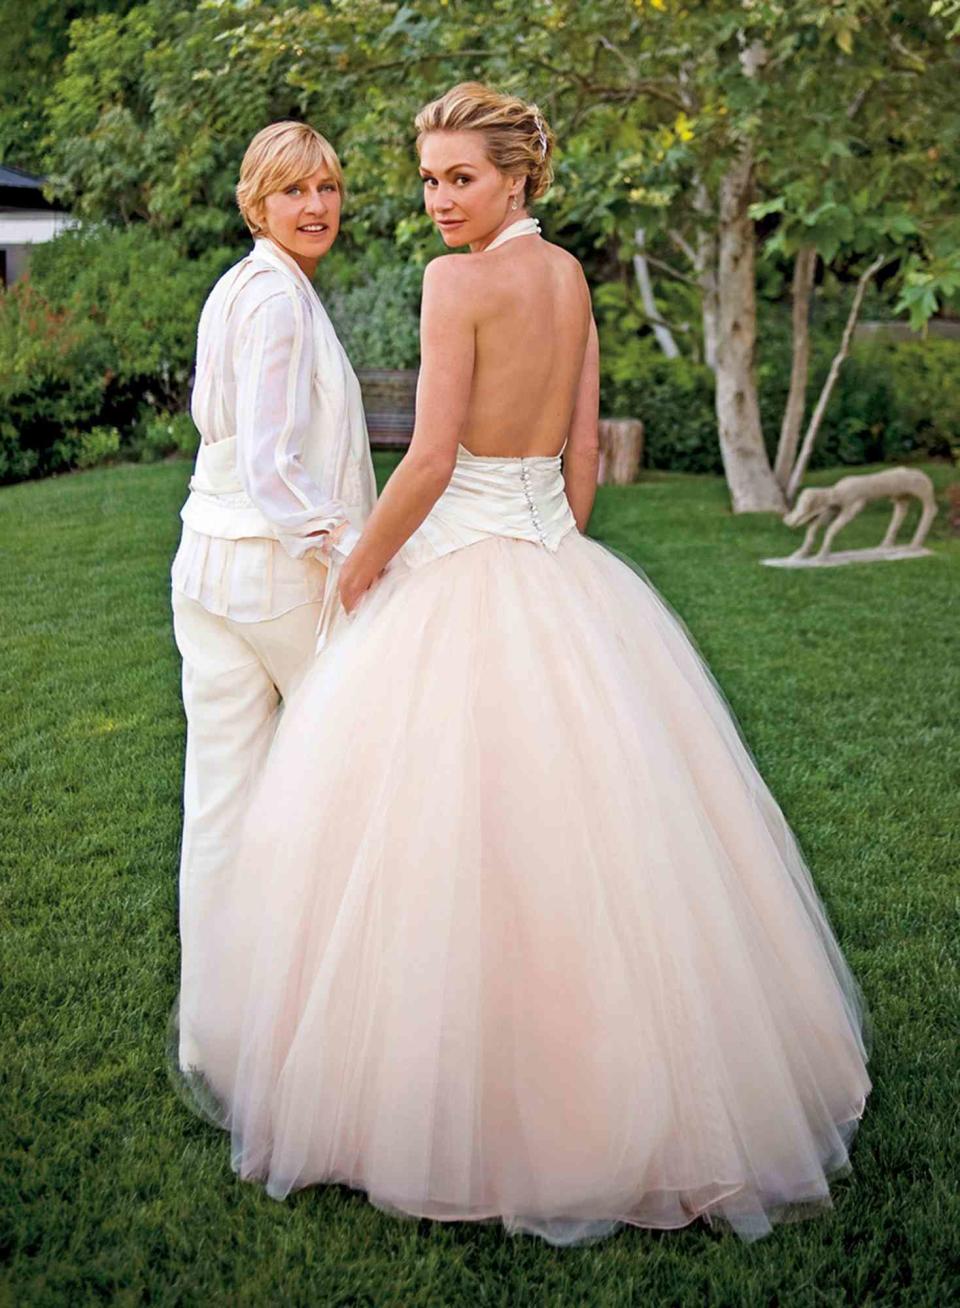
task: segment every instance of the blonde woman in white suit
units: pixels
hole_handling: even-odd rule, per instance
[[[172,570],[175,635],[182,658],[187,735],[180,887],[181,981],[177,1057],[184,1068],[194,1061],[191,1013],[198,1001],[198,960],[211,949],[248,790],[272,737],[278,704],[294,691],[338,612],[337,574],[375,502],[376,492],[359,384],[312,282],[318,264],[338,236],[343,190],[342,166],[328,141],[304,122],[276,122],[256,135],[242,161],[236,199],[256,242],[252,251],[224,274],[213,289],[200,316],[192,413],[202,438],[188,498],[182,510],[183,532]]]

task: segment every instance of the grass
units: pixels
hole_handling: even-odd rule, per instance
[[[802,840],[841,942],[873,1009],[875,1090],[854,1149],[854,1174],[836,1185],[834,1211],[749,1246],[700,1226],[665,1234],[628,1230],[597,1246],[561,1251],[487,1227],[398,1222],[341,1188],[301,1192],[283,1205],[232,1177],[226,1138],[189,1116],[167,1084],[164,1061],[165,1027],[178,976],[175,904],[183,727],[168,606],[168,573],[188,467],[176,463],[96,471],[0,491],[2,642],[2,1017],[2,1274],[0,1300],[25,1305],[484,1305],[945,1305],[960,1299],[957,1041],[958,941],[956,858],[960,780],[960,540],[947,538],[941,514],[927,560],[791,574],[761,567],[758,559],[792,549],[798,538],[770,516],[732,518],[719,479],[653,473],[639,486],[601,491],[593,533],[637,560],[685,619],[737,712],[760,766]],[[868,510],[843,536],[844,547],[876,542],[882,534],[885,509]],[[952,470],[930,466],[942,494]]]

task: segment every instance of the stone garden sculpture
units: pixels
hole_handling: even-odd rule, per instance
[[[788,557],[763,560],[770,566],[793,567],[879,561],[923,556],[931,553],[922,546],[938,509],[930,477],[918,470],[899,467],[876,473],[844,477],[832,487],[803,489],[795,506],[782,519],[788,527],[808,526],[801,546]],[[880,547],[833,553],[831,547],[839,531],[850,523],[869,502],[886,498],[893,499],[893,514]],[[922,507],[920,519],[909,545],[897,546],[896,536],[908,509],[911,498],[919,499]],[[812,553],[817,534],[821,528],[825,529],[822,543],[816,555]]]

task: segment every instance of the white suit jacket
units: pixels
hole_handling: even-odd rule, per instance
[[[191,409],[202,439],[187,500],[181,511],[185,533],[174,567],[174,586],[213,610],[242,618],[271,617],[298,602],[308,602],[331,583],[316,562],[348,554],[375,502],[376,491],[359,383],[315,289],[294,260],[268,239],[258,239],[250,254],[222,275],[203,307],[198,330],[197,366]],[[244,541],[242,548],[219,543]]]

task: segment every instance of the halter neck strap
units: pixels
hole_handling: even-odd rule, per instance
[[[539,235],[541,230],[539,221],[531,216],[519,220],[509,226],[498,235],[483,252],[489,252],[511,239],[522,236],[531,235]]]

